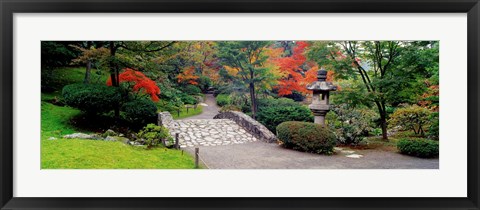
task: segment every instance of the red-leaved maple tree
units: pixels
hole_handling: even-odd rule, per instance
[[[130,68],[125,68],[123,72],[119,75],[119,79],[120,83],[124,83],[128,82],[133,84],[132,91],[137,92],[142,92],[150,95],[152,101],[158,101],[159,99],[158,95],[160,94],[160,89],[153,80],[152,80],[146,76],[141,72]],[[108,86],[112,86],[112,82],[110,76],[106,82]]]
[[[306,85],[316,80],[318,68],[316,64],[312,62],[308,62],[304,54],[305,50],[308,46],[308,43],[303,41],[298,41],[293,49],[292,56],[280,58],[276,60],[276,62],[280,71],[283,75],[278,82],[277,89],[278,87],[278,94],[281,96],[289,95],[296,91],[302,93],[307,93]],[[305,67],[309,68],[306,70],[302,69]]]
[[[177,77],[179,83],[185,82],[189,84],[196,85],[198,84],[197,79],[198,81],[199,76],[195,75],[195,68],[194,66],[190,66],[190,67],[185,68],[182,73],[180,73]]]

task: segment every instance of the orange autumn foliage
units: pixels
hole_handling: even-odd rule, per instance
[[[295,91],[306,94],[310,92],[306,89],[306,85],[307,85],[317,80],[317,73],[319,69],[317,65],[312,62],[308,62],[304,54],[305,50],[308,46],[308,42],[300,41],[296,42],[296,46],[293,50],[292,56],[280,58],[276,59],[276,63],[279,67],[280,71],[283,76],[278,82],[277,89],[278,87],[278,94],[281,96],[290,95]],[[333,71],[328,71],[327,77],[327,81],[333,81]],[[302,69],[306,66],[310,68],[307,70]]]
[[[196,85],[198,84],[197,79],[200,77],[196,75],[195,74],[195,68],[194,66],[190,66],[190,67],[185,68],[182,73],[180,73],[177,77],[179,83],[185,82],[189,84]]]
[[[158,95],[161,93],[159,88],[154,81],[149,78],[142,73],[142,72],[134,70],[130,68],[125,68],[123,72],[119,75],[119,82],[121,83],[130,82],[134,84],[132,88],[132,91],[137,92],[143,91],[142,92],[150,95],[152,101],[158,101],[159,99]],[[108,86],[112,86],[112,82],[110,77],[109,76],[106,83]]]
[[[430,85],[426,93],[422,94],[421,99],[418,103],[421,107],[424,107],[429,109],[432,111],[437,112],[439,111],[439,107],[437,105],[433,105],[432,101],[427,99],[432,97],[435,96],[439,97],[439,85],[431,85],[427,82],[426,81],[427,85]]]

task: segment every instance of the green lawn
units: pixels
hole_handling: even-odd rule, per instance
[[[65,139],[59,139],[57,140],[42,140],[41,157],[42,169],[194,169],[194,163],[193,158],[187,153],[182,153],[182,151],[162,148],[158,148],[147,150],[143,148],[127,145],[121,142],[111,142],[95,140]]]
[[[197,108],[196,109],[192,108],[189,108],[187,114],[187,108],[183,107],[182,108],[180,111],[180,115],[179,116],[177,111],[171,112],[173,118],[176,119],[181,119],[197,115],[201,114],[203,110],[203,106],[197,106]]]
[[[54,137],[59,138],[64,135],[73,133],[78,131],[73,126],[69,125],[69,120],[76,115],[80,114],[80,111],[69,107],[56,106],[52,104],[42,101],[41,106],[41,139],[44,140],[48,139],[50,137]],[[42,96],[43,99],[43,93]]]

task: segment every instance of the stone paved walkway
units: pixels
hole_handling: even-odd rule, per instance
[[[219,113],[219,108],[216,103],[215,97],[211,94],[206,94],[203,110],[201,114],[180,120],[176,120],[179,126],[169,128],[171,134],[175,137],[175,133],[179,133],[180,148],[200,146],[208,146],[231,145],[257,141],[258,139],[247,132],[234,121],[226,119],[213,119],[213,117]]]
[[[170,133],[179,133],[180,147],[211,146],[238,144],[257,141],[257,139],[246,131],[232,120],[224,119],[192,119],[190,120],[177,120],[179,126],[175,128],[170,128]]]

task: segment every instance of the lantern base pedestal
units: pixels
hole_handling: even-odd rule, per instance
[[[322,115],[318,116],[314,116],[314,123],[316,124],[325,125],[325,115]]]
[[[314,123],[316,124],[325,125],[325,117],[327,113],[330,110],[326,109],[320,109],[322,110],[316,109],[311,109],[312,113],[313,111],[314,117]]]

